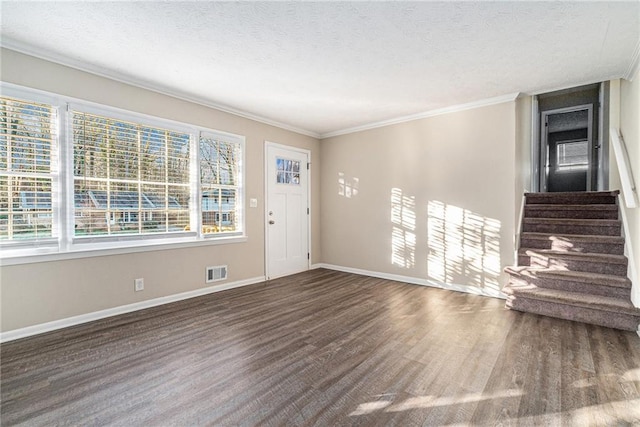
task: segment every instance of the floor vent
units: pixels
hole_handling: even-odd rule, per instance
[[[228,279],[227,278],[227,265],[223,266],[215,266],[206,268],[206,283],[209,283]]]

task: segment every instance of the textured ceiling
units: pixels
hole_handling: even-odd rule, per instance
[[[640,2],[194,2],[47,2],[1,1],[1,42],[3,46],[144,86],[294,128],[313,135],[326,135],[365,125],[519,92],[539,92],[626,76],[637,61],[640,48]]]

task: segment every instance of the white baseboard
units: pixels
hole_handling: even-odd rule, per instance
[[[427,279],[413,277],[373,271],[354,268],[321,263],[313,265],[312,268],[322,268],[356,274],[396,281],[413,284],[438,288],[443,289],[503,299],[507,296],[498,290],[485,289],[457,284],[445,283]]]
[[[85,323],[101,319],[157,306],[209,294],[253,284],[265,281],[265,277],[261,276],[228,283],[221,284],[195,290],[139,302],[80,315],[36,325],[0,333],[0,342],[6,342],[39,334]]]

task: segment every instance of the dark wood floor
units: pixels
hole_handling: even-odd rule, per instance
[[[236,425],[395,425],[399,426],[467,424],[484,425],[613,425],[640,424],[640,338],[637,334],[504,310],[501,300],[318,269],[298,275],[150,309],[1,345],[1,425]]]

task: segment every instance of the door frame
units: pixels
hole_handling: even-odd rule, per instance
[[[599,163],[594,161],[593,156],[598,142],[593,140],[593,104],[584,104],[575,106],[560,108],[552,110],[548,110],[541,112],[540,129],[540,136],[539,159],[540,163],[539,168],[539,186],[542,192],[547,192],[549,170],[548,161],[548,133],[547,124],[548,116],[558,114],[587,110],[588,112],[588,124],[587,139],[589,143],[588,159],[589,165],[587,171],[587,182],[586,191],[596,191],[592,187],[593,172],[599,170]]]
[[[271,147],[284,150],[292,151],[306,155],[307,169],[307,200],[306,202],[308,211],[307,218],[307,249],[308,255],[307,269],[311,269],[311,262],[312,254],[311,249],[312,245],[311,240],[311,156],[311,150],[282,144],[265,140],[264,145],[264,209],[263,214],[264,236],[264,247],[265,251],[264,264],[265,279],[270,281],[269,264],[269,245],[268,228],[267,224],[269,220],[268,211],[269,202],[268,198],[269,194],[268,190],[269,186],[268,165],[269,167],[268,149]]]
[[[609,98],[610,84],[608,80],[600,84],[599,89],[598,127],[598,138],[597,142],[598,146],[598,172],[597,189],[601,191],[609,189],[609,103]]]
[[[598,110],[598,139],[595,143],[597,147],[598,162],[595,166],[598,170],[597,188],[591,191],[607,191],[609,188],[609,125],[609,111],[610,107],[609,103],[610,85],[609,81],[599,82],[599,102],[592,105]],[[545,171],[541,168],[544,166],[541,154],[542,150],[542,134],[541,130],[543,126],[538,96],[546,95],[546,93],[540,92],[532,94],[531,100],[531,137],[530,154],[531,158],[530,169],[531,173],[530,178],[530,184],[531,192],[545,192],[541,185],[542,178]],[[575,88],[570,88],[565,91],[569,91]]]

